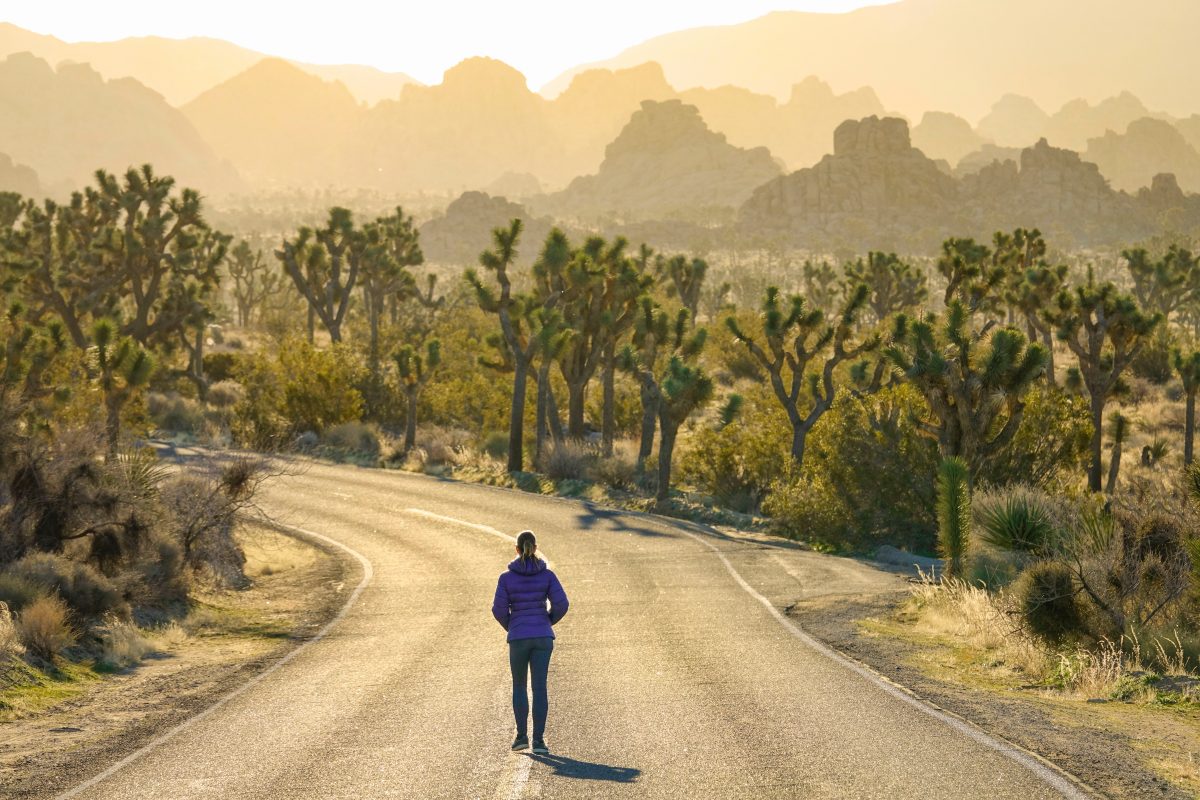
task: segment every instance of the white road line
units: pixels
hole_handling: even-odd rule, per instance
[[[524,789],[530,775],[533,759],[527,755],[522,755],[517,758],[519,762],[514,774],[511,788],[506,796],[506,800],[521,800]]]
[[[125,767],[137,761],[175,736],[205,719],[231,701],[258,684],[292,660],[313,644],[324,638],[348,613],[373,578],[373,566],[366,557],[342,543],[318,533],[279,523],[264,523],[290,533],[317,540],[345,551],[359,562],[363,570],[362,578],[336,616],[323,627],[310,639],[289,652],[265,670],[219,699],[203,711],[185,720],[95,776],[73,788],[56,796],[55,800],[68,800],[103,781]]]
[[[417,508],[405,508],[404,513],[410,514],[475,530],[502,538],[515,545],[517,541],[515,537],[505,533],[493,527],[431,512]],[[546,562],[547,566],[552,568],[552,562],[539,544],[538,552]]]
[[[1028,769],[1066,798],[1073,800],[1092,800],[1093,795],[1085,791],[1052,765],[1036,755],[989,734],[963,719],[937,708],[858,662],[829,647],[811,636],[783,614],[765,597],[748,584],[720,549],[704,538],[689,531],[677,528],[682,533],[696,540],[714,552],[741,588],[765,607],[774,618],[799,640],[818,653],[863,677],[893,697],[947,725],[978,743],[1002,754]]]

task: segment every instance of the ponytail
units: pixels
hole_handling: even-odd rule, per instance
[[[527,530],[520,533],[517,538],[517,546],[520,552],[520,558],[526,562],[532,562],[535,558],[536,540],[532,531]]]

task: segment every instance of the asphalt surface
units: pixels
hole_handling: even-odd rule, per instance
[[[203,717],[165,734],[148,748],[64,796],[87,798],[610,798],[1041,798],[1077,796],[1064,778],[956,720],[943,717],[809,640],[779,610],[802,598],[831,593],[860,594],[894,589],[898,578],[853,561],[703,531],[698,527],[564,501],[392,472],[312,464],[302,474],[276,479],[264,490],[263,507],[282,523],[324,535],[362,556],[361,592],[324,637]],[[549,758],[508,752],[513,730],[505,636],[488,612],[497,577],[514,554],[509,536],[531,527],[570,597],[571,611],[558,627],[550,677]]]

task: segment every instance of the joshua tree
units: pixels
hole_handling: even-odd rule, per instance
[[[658,421],[661,387],[656,376],[662,359],[681,353],[687,358],[695,357],[703,346],[706,332],[688,335],[689,322],[686,309],[680,309],[673,322],[669,315],[649,297],[643,296],[641,300],[633,332],[631,344],[626,346],[618,357],[618,366],[632,373],[639,381],[642,408],[643,412],[637,466],[638,473],[643,471],[645,462],[652,452]]]
[[[404,452],[409,452],[415,445],[418,403],[420,394],[441,362],[440,342],[435,339],[426,342],[424,355],[411,345],[404,345],[392,355],[397,367],[397,373],[407,401],[406,426],[404,445]]]
[[[666,287],[668,297],[677,297],[679,301],[689,313],[689,317],[694,323],[697,317],[704,281],[708,271],[708,263],[702,259],[678,255],[668,259],[660,257],[656,264],[660,280]]]
[[[807,435],[816,423],[832,406],[836,394],[835,371],[839,365],[879,346],[880,337],[872,335],[850,345],[857,319],[867,302],[869,291],[865,284],[860,284],[850,293],[834,325],[827,324],[821,309],[809,309],[803,297],[796,295],[789,297],[785,307],[781,305],[778,288],[767,288],[762,315],[764,345],[741,330],[734,317],[727,318],[727,326],[739,342],[744,343],[755,360],[767,371],[775,396],[786,412],[793,431],[791,454],[796,466],[802,466]],[[819,359],[823,359],[819,372],[809,373],[809,367]],[[807,397],[800,396],[806,386]]]
[[[1171,245],[1162,257],[1153,260],[1145,249],[1140,248],[1122,251],[1122,255],[1134,284],[1134,294],[1142,308],[1160,313],[1164,320],[1169,320],[1171,314],[1180,307],[1194,302],[1200,295],[1200,260],[1186,249]]]
[[[359,276],[361,265],[360,251],[351,247],[361,245],[361,233],[355,230],[351,212],[346,208],[335,207],[330,210],[326,224],[318,230],[303,226],[292,240],[285,239],[275,255],[282,262],[285,271],[309,305],[310,315],[314,315],[328,331],[331,341],[337,344],[343,340],[342,329]]]
[[[1182,381],[1186,399],[1185,406],[1184,461],[1185,467],[1193,464],[1194,456],[1195,408],[1197,391],[1200,390],[1200,351],[1192,351],[1185,356],[1177,349],[1173,355],[1174,365]]]
[[[937,508],[939,548],[946,565],[946,574],[953,578],[962,578],[966,568],[966,557],[970,542],[971,524],[970,471],[962,459],[955,457],[944,458],[939,467],[937,482]]]
[[[1123,450],[1123,445],[1127,437],[1129,420],[1125,415],[1118,411],[1112,414],[1109,419],[1109,434],[1112,445],[1112,450],[1110,458],[1110,463],[1105,493],[1111,496],[1115,493]]]
[[[281,289],[284,276],[270,268],[262,251],[254,249],[246,240],[241,240],[230,250],[226,265],[226,270],[233,282],[232,290],[239,326],[246,327],[251,324],[256,310],[260,309],[267,298],[275,294]]]
[[[368,365],[373,375],[377,374],[380,355],[380,329],[388,302],[393,299],[402,300],[412,298],[433,304],[432,291],[428,300],[417,290],[416,280],[408,268],[424,263],[424,257],[419,245],[419,236],[411,216],[405,216],[402,208],[397,207],[394,214],[379,218],[368,225],[352,250],[353,257],[361,259],[359,278],[369,330]]]
[[[129,337],[120,336],[116,324],[108,320],[98,320],[93,327],[92,334],[95,374],[105,400],[107,453],[110,460],[116,458],[119,448],[122,411],[138,390],[149,382],[155,366],[153,357]]]
[[[686,363],[679,355],[671,357],[662,380],[659,401],[660,444],[659,449],[659,472],[656,499],[661,502],[666,500],[669,495],[673,453],[678,431],[687,418],[710,401],[713,394],[713,382],[700,367]]]
[[[871,251],[865,262],[861,259],[846,265],[844,283],[848,295],[852,294],[860,284],[868,287],[867,305],[874,316],[875,322],[880,323],[894,313],[922,305],[928,297],[927,281],[925,275],[893,253],[886,253]]]
[[[514,379],[510,416],[507,468],[509,472],[520,472],[523,468],[524,424],[525,399],[530,367],[539,347],[538,336],[530,334],[529,320],[536,319],[533,309],[555,310],[560,297],[558,293],[531,295],[524,294],[514,295],[509,271],[515,259],[523,224],[520,219],[513,219],[507,228],[493,229],[493,247],[480,255],[480,264],[495,276],[500,289],[498,295],[482,282],[477,270],[471,269],[465,273],[466,280],[472,286],[481,309],[498,315],[506,355],[511,361]]]
[[[951,238],[942,244],[942,253],[936,264],[938,271],[946,281],[943,302],[948,308],[956,299],[968,314],[984,313],[991,314],[999,309],[999,300],[997,293],[1007,275],[1007,269],[1001,258],[989,248],[970,239]],[[983,332],[992,327],[990,323],[984,325]]]
[[[804,293],[807,300],[815,309],[823,310],[832,309],[837,304],[842,288],[840,284],[838,270],[824,260],[815,264],[807,259],[802,266]]]
[[[1052,266],[1044,263],[1037,263],[1024,268],[1019,277],[1012,283],[1008,296],[1011,307],[1020,312],[1025,319],[1031,339],[1039,338],[1047,354],[1047,379],[1051,386],[1056,386],[1053,345],[1054,335],[1054,326],[1047,315],[1053,308],[1056,297],[1064,285],[1068,269],[1067,265]]]
[[[1161,314],[1146,314],[1132,297],[1122,293],[1111,283],[1096,284],[1090,269],[1087,282],[1069,291],[1065,289],[1059,293],[1051,319],[1057,325],[1059,338],[1064,341],[1078,360],[1080,375],[1089,395],[1093,429],[1088,480],[1090,491],[1100,492],[1102,488],[1102,425],[1107,402],[1118,387],[1123,372],[1132,362],[1162,319]]]
[[[982,334],[970,329],[968,312],[961,301],[953,299],[943,318],[931,315],[912,321],[904,315],[897,316],[891,346],[885,351],[889,359],[924,395],[933,420],[917,420],[919,431],[937,441],[942,458],[959,457],[974,473],[990,456],[1008,444],[1019,429],[1025,406],[1024,399],[1033,382],[1045,371],[1046,353],[1039,344],[1029,344],[1021,332],[1008,326],[991,331],[986,348],[982,346]]]

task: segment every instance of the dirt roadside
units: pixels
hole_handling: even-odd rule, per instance
[[[1017,674],[1008,679],[965,662],[952,642],[913,638],[905,628],[901,608],[908,595],[902,592],[868,598],[824,597],[800,602],[788,611],[806,630],[842,652],[939,707],[972,722],[991,733],[1043,757],[1083,781],[1102,796],[1113,798],[1187,800],[1200,796],[1200,715],[1193,711],[1148,707],[1118,702],[1094,703],[1058,696],[1053,691],[1024,686]]]
[[[159,651],[137,666],[82,686],[73,696],[35,715],[0,723],[0,798],[47,798],[80,783],[207,706],[263,670],[310,637],[342,607],[358,579],[358,565],[338,549],[258,525],[246,525],[238,533],[247,557],[246,573],[254,583],[248,590],[200,594],[193,610]]]

